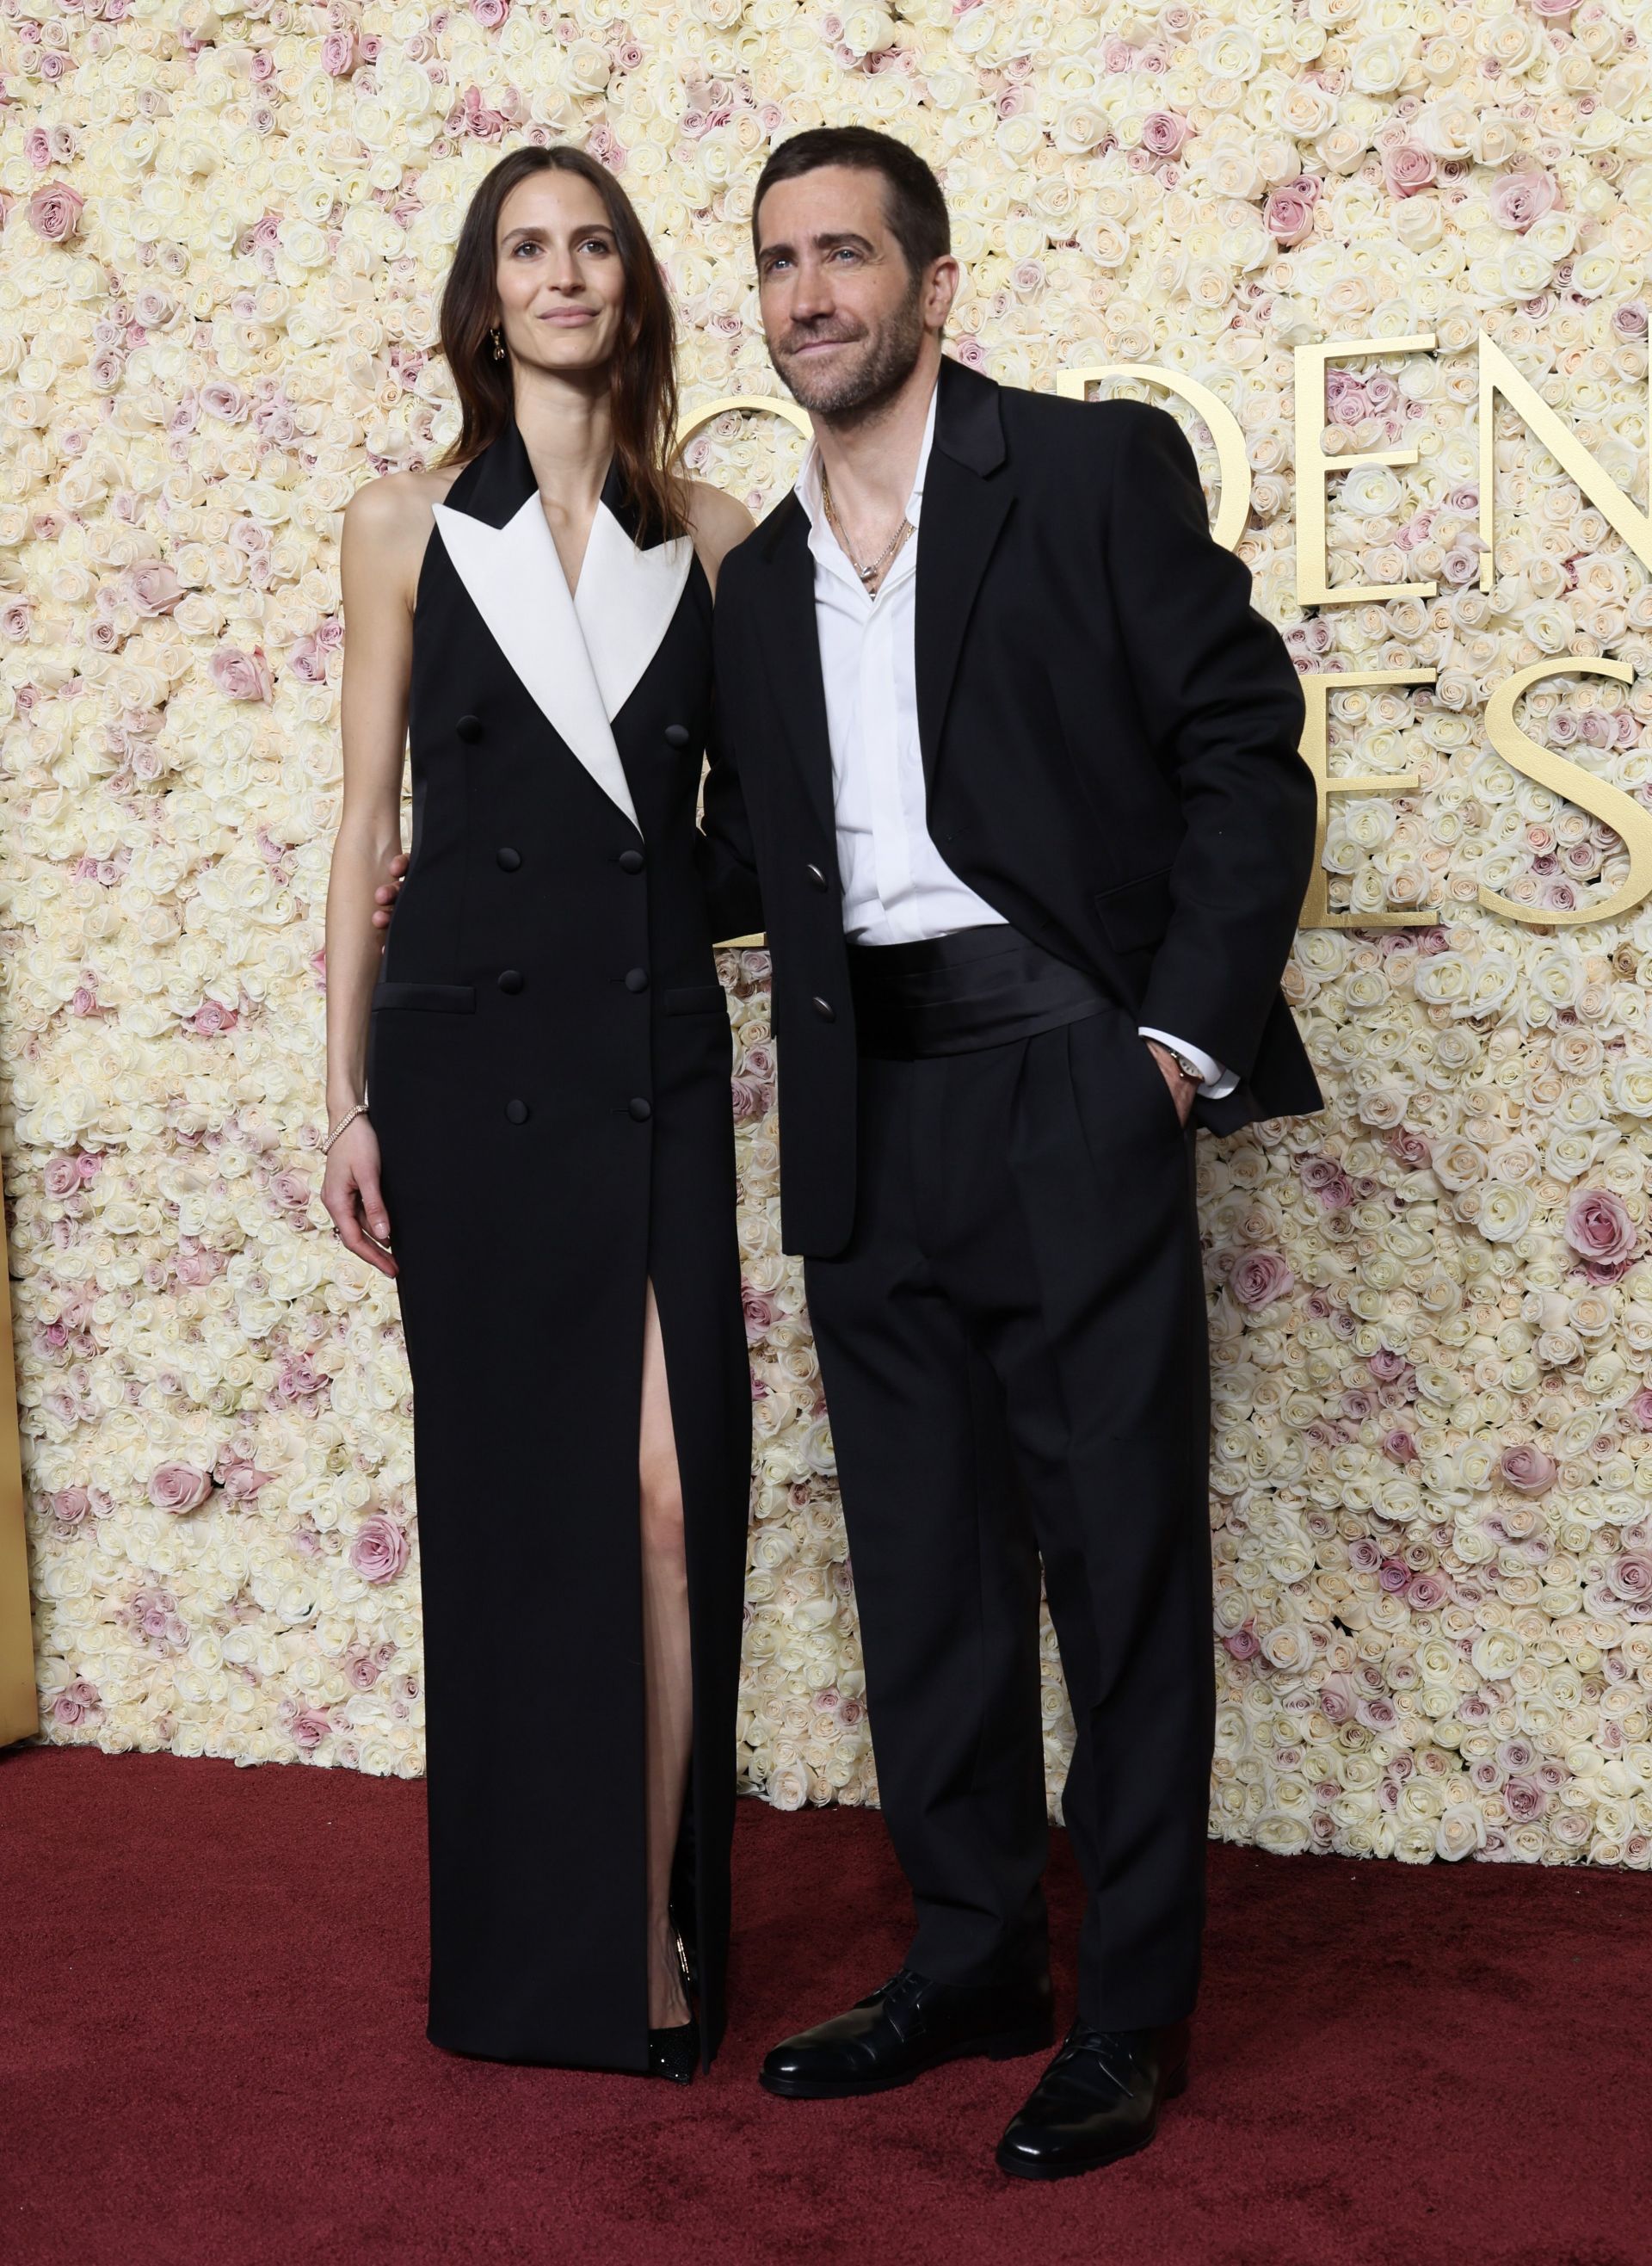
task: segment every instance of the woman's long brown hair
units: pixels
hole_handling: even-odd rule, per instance
[[[618,335],[610,368],[610,410],[614,450],[628,499],[649,536],[659,540],[687,532],[683,483],[671,468],[678,414],[673,308],[659,266],[629,198],[612,175],[582,150],[558,146],[519,149],[502,158],[481,181],[467,209],[441,302],[439,333],[462,409],[461,432],[438,461],[443,466],[469,461],[499,436],[514,415],[512,364],[493,356],[491,335],[500,311],[495,283],[499,216],[507,198],[523,180],[539,172],[558,171],[576,175],[597,191],[612,229],[625,280]]]

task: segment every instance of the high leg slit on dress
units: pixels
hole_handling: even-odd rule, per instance
[[[723,2034],[738,1667],[750,1451],[750,1400],[736,1246],[728,1023],[694,850],[696,797],[712,703],[710,588],[688,538],[639,542],[637,520],[610,469],[574,593],[570,594],[515,423],[464,469],[435,513],[414,607],[409,732],[413,813],[409,868],[391,918],[371,1013],[367,1075],[412,1378],[426,1663],[431,1957],[428,2036],[448,2050],[514,2061],[640,2071],[647,2066],[647,1984],[644,1656],[638,1470],[646,1285],[655,1286],[684,1507],[695,1721],[678,1866],[683,1922],[697,1941],[706,2059]]]

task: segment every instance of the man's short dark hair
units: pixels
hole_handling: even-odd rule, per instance
[[[754,257],[760,252],[758,221],[763,198],[775,185],[831,165],[879,172],[885,182],[885,216],[915,280],[930,264],[950,252],[950,224],[945,197],[934,172],[917,153],[893,136],[862,126],[818,128],[801,131],[779,145],[766,161],[755,192],[751,222]]]

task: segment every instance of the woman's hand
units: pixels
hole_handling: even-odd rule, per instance
[[[381,931],[387,929],[409,860],[408,852],[398,852],[390,862],[391,881],[377,887],[375,891],[375,909],[371,916],[373,926]]]
[[[354,1254],[388,1276],[397,1276],[397,1263],[387,1249],[391,1229],[380,1189],[380,1158],[376,1137],[366,1115],[356,1118],[338,1137],[327,1155],[321,1197],[340,1240]]]

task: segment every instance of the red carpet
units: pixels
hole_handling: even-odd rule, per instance
[[[1143,2157],[1103,2174],[1044,2188],[1010,2182],[991,2167],[991,2144],[1042,2064],[957,2065],[895,2094],[844,2105],[771,2102],[754,2082],[765,2045],[882,1980],[903,1943],[904,1897],[876,1815],[739,1808],[733,2035],[711,2077],[681,2091],[644,2080],[520,2070],[448,2058],[423,2042],[422,1787],[342,1772],[26,1749],[0,1758],[0,2257],[11,2266],[425,2266],[425,2262],[761,2266],[783,2260],[964,2266],[1187,2261],[1211,2266],[1452,2260],[1491,2266],[1641,2266],[1652,2256],[1648,2055],[1652,1968],[1646,1878],[1572,1870],[1284,1859],[1213,1847],[1208,1972],[1191,2088]],[[1060,1837],[1051,1892],[1064,1947],[1071,1942],[1075,1883]]]

